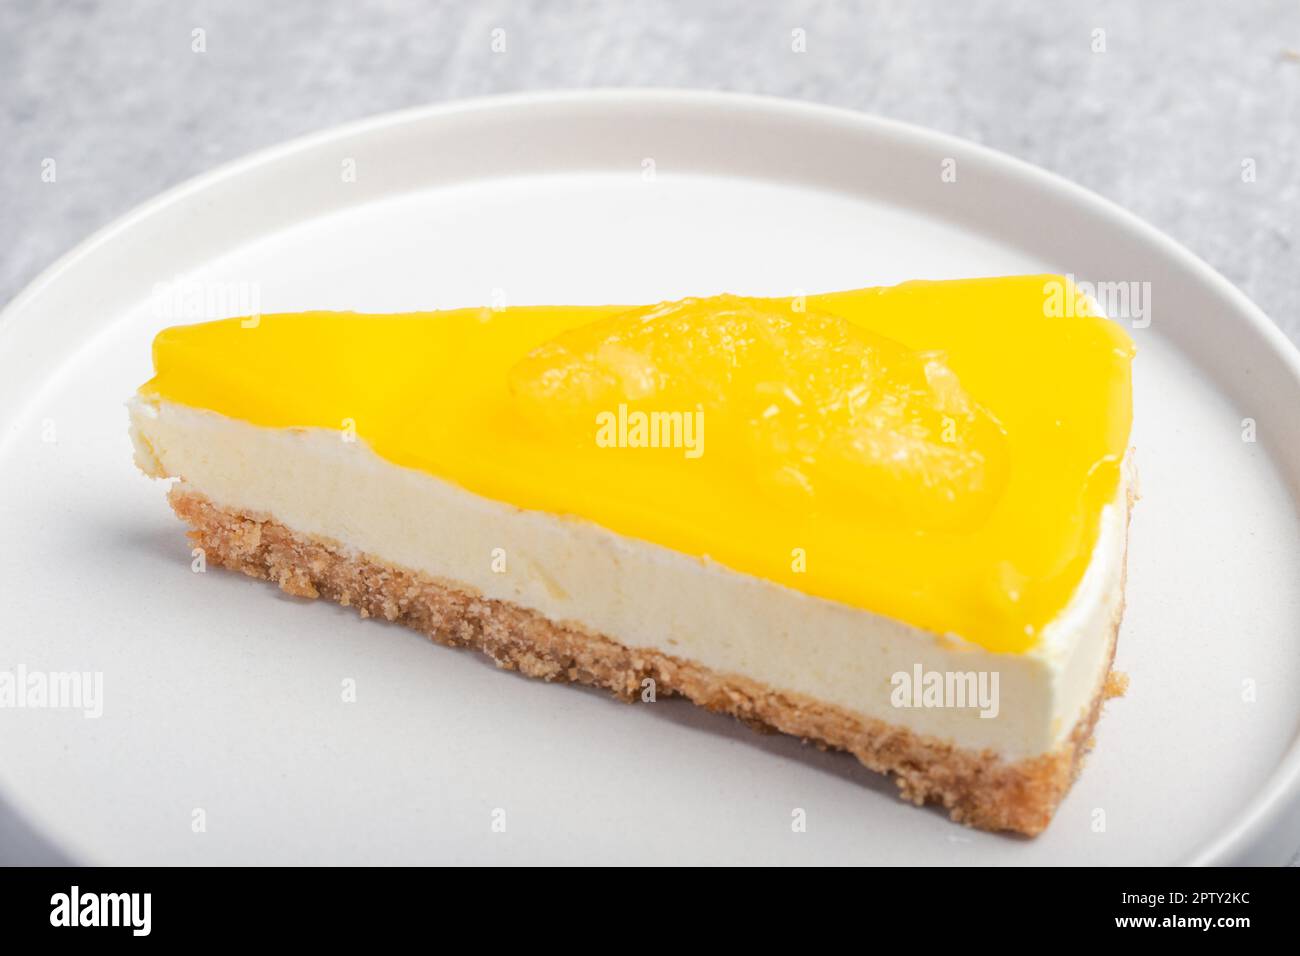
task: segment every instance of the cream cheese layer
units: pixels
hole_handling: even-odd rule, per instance
[[[1057,748],[1097,695],[1112,651],[1113,623],[1119,611],[1125,542],[1126,480],[1103,510],[1090,564],[1076,593],[1027,653],[993,653],[970,643],[947,639],[883,616],[825,599],[641,540],[614,534],[588,521],[520,509],[379,456],[363,441],[344,441],[336,430],[267,428],[155,398],[139,397],[130,405],[138,463],[149,475],[185,478],[187,487],[225,508],[273,518],[299,533],[327,539],[349,551],[461,585],[612,638],[630,647],[651,649],[837,706],[976,750],[990,748],[1008,760],[1041,754]],[[900,673],[912,681],[917,674],[996,676],[994,708],[926,706],[918,698],[898,699]]]

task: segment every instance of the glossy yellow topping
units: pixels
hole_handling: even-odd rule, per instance
[[[264,426],[353,430],[381,456],[519,507],[584,518],[618,533],[719,562],[727,567],[1005,652],[1024,652],[1068,602],[1092,555],[1103,507],[1115,499],[1130,432],[1132,342],[1118,325],[1091,314],[1060,276],[927,282],[794,299],[716,297],[641,307],[531,307],[385,315],[316,312],[233,319],[165,330],[154,341],[155,376],[141,392]]]

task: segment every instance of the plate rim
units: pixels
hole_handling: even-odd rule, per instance
[[[311,132],[258,149],[181,181],[101,226],[39,272],[0,311],[0,338],[73,266],[95,254],[99,248],[169,208],[262,167],[349,137],[367,137],[401,125],[435,123],[453,116],[572,105],[608,108],[658,107],[688,110],[745,110],[773,122],[799,118],[899,139],[954,154],[975,155],[1019,180],[1034,183],[1093,213],[1109,227],[1125,230],[1212,286],[1234,308],[1234,321],[1244,321],[1278,359],[1289,376],[1300,386],[1300,350],[1249,297],[1187,247],[1122,206],[1056,173],[983,144],[923,126],[848,108],[792,98],[716,90],[650,87],[609,87],[590,89],[539,90],[455,99],[388,111]],[[1220,832],[1182,861],[1190,865],[1221,865],[1259,862],[1271,842],[1284,835],[1294,839],[1300,831],[1300,736],[1281,757],[1261,789]],[[56,845],[55,835],[41,834]]]

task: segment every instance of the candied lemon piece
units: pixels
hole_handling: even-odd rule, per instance
[[[510,390],[521,414],[570,444],[590,442],[599,417],[621,407],[649,414],[703,413],[711,455],[740,460],[779,505],[807,510],[823,495],[850,496],[878,522],[922,528],[962,528],[977,524],[992,508],[1006,483],[1007,441],[996,419],[967,394],[939,351],[916,351],[829,314],[727,295],[706,299],[689,299],[631,311],[569,330],[533,350],[510,370]]]

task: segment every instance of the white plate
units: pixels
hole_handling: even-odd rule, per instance
[[[104,673],[104,716],[27,708],[0,711],[0,786],[20,812],[76,858],[96,862],[761,861],[847,863],[1127,863],[1283,861],[1297,848],[1300,592],[1300,363],[1293,348],[1243,296],[1180,247],[1110,204],[1036,169],[968,143],[879,119],[790,102],[698,93],[607,92],[494,99],[385,116],[273,149],[180,186],[108,228],[53,267],[5,311],[0,329],[0,578],[5,594],[0,668]],[[680,702],[625,707],[600,693],[533,682],[324,603],[304,604],[236,574],[191,574],[189,547],[162,494],[131,467],[122,402],[149,373],[150,336],[179,319],[160,307],[154,286],[183,276],[181,295],[258,288],[263,311],[321,308],[381,311],[488,303],[647,301],[706,292],[778,293],[1041,270],[1152,284],[1152,325],[1137,330],[1135,441],[1144,494],[1133,519],[1128,609],[1117,658],[1133,685],[1100,721],[1097,749],[1047,833],[1034,841],[973,832],[895,800],[891,785],[844,757],[761,735]],[[342,679],[357,681],[358,702],[341,703]],[[807,833],[791,832],[794,807],[807,811]],[[1243,418],[1254,418],[1259,441],[1243,442]],[[492,830],[496,809],[505,810],[506,833]],[[940,177],[947,159],[955,160],[956,182]]]

